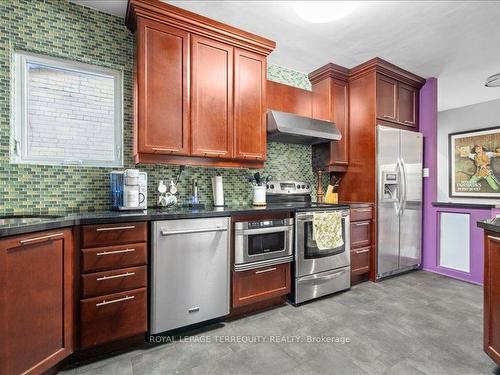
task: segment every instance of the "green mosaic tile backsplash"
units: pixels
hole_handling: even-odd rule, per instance
[[[12,54],[14,50],[23,50],[123,70],[124,78],[124,167],[133,167],[132,146],[133,107],[132,103],[134,52],[134,37],[127,30],[122,19],[62,0],[0,0],[0,214],[25,212],[78,211],[109,209],[108,176],[110,168],[67,166],[9,165],[10,131],[10,105]],[[200,167],[186,167],[178,184],[180,203],[187,202],[191,191],[191,179],[198,178],[201,203],[212,204],[211,176],[222,175],[224,180],[226,204],[251,204],[251,189],[244,177],[256,171],[243,169],[219,169]],[[261,173],[271,174],[275,180],[288,178],[316,182],[311,165],[311,147],[268,142],[268,159]],[[159,165],[139,165],[138,168],[147,172],[149,181],[149,206],[155,206],[157,197],[156,187],[160,179],[169,181],[177,175],[178,167]],[[268,70],[268,79],[310,90],[310,83],[305,74],[270,64]]]

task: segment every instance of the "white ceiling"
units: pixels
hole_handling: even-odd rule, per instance
[[[439,111],[500,98],[500,88],[484,88],[484,82],[487,76],[500,72],[500,1],[367,1],[345,18],[330,23],[314,24],[304,21],[295,14],[289,1],[220,1],[168,1],[169,3],[277,41],[277,49],[269,56],[269,62],[307,73],[329,62],[333,62],[348,67],[352,67],[376,56],[383,58],[425,78],[437,76],[439,91]],[[121,16],[125,13],[127,0],[69,0],[74,2]]]

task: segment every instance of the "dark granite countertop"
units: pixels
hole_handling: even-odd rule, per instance
[[[477,226],[486,230],[498,233],[500,233],[500,217],[497,217],[489,219],[483,220],[477,222]]]
[[[20,223],[0,224],[0,238],[7,236],[80,225],[112,223],[134,221],[142,221],[165,220],[210,217],[218,217],[247,214],[252,214],[260,212],[282,212],[286,211],[291,212],[308,211],[320,209],[330,209],[349,208],[349,206],[344,204],[337,205],[321,204],[313,204],[308,206],[294,205],[295,206],[279,205],[275,205],[263,207],[245,206],[208,207],[201,209],[196,209],[179,207],[169,208],[155,208],[142,211],[102,211],[75,213],[50,213],[50,215],[40,215],[41,217],[25,223]],[[32,213],[27,213],[28,217],[30,215],[37,216]],[[23,216],[20,213],[12,216]]]
[[[449,202],[432,202],[432,205],[436,207],[444,207],[465,208],[472,208],[485,209],[489,209],[493,208],[500,207],[499,205],[492,204],[478,203],[469,203]]]

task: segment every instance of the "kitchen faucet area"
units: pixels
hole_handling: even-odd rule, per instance
[[[0,0],[0,375],[84,374],[287,375],[472,375],[500,373],[500,49],[500,1],[336,1]]]

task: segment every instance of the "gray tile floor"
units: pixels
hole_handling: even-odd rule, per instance
[[[303,305],[298,308],[288,305],[195,333],[184,340],[137,350],[65,371],[64,373],[103,374],[339,374],[379,374],[394,375],[441,374],[466,375],[495,373],[496,369],[493,363],[482,350],[482,288],[477,286],[422,271],[418,271],[377,283],[365,283],[355,286],[349,291]],[[328,340],[349,340],[349,342],[334,342],[312,343],[306,341],[310,338]],[[266,342],[221,342],[221,340],[262,340]],[[277,342],[286,339],[290,342]]]

